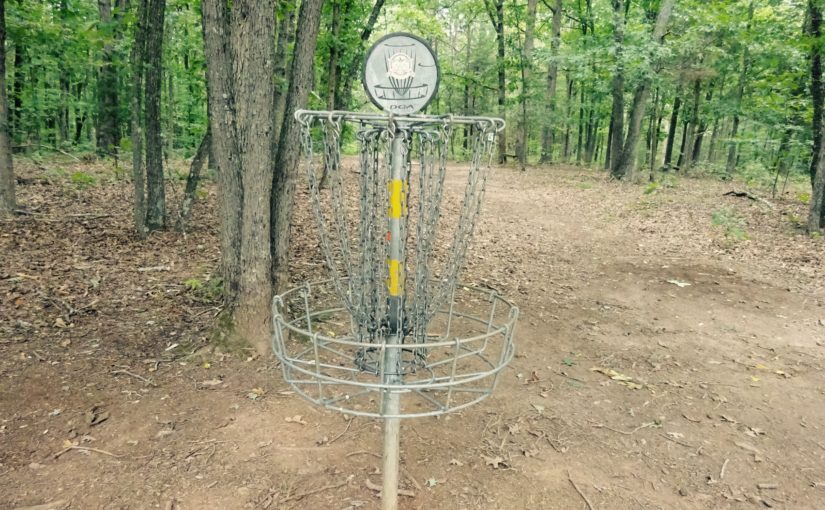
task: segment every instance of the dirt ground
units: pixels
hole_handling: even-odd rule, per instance
[[[516,357],[490,400],[446,417],[404,421],[402,428],[403,486],[415,495],[402,497],[402,509],[654,509],[825,508],[825,240],[806,237],[797,226],[808,210],[796,191],[766,202],[723,194],[746,185],[680,177],[659,188],[611,182],[599,171],[557,166],[520,171],[495,169],[464,280],[498,289],[521,307]],[[366,485],[380,483],[381,422],[344,416],[309,405],[289,391],[274,360],[209,347],[210,328],[219,309],[208,287],[217,258],[213,189],[196,208],[192,230],[185,237],[166,231],[141,242],[130,232],[130,185],[108,165],[54,161],[37,163],[20,159],[20,201],[29,213],[0,224],[0,509],[47,504],[52,509],[150,509],[379,508],[377,493]],[[319,270],[321,262],[298,239],[295,279]],[[172,185],[170,202],[178,199],[182,185]],[[294,228],[298,238],[312,225],[304,223]]]

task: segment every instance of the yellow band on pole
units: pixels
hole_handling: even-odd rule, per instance
[[[389,276],[388,281],[388,291],[390,296],[395,297],[399,296],[401,292],[403,283],[402,268],[400,261],[393,259],[388,259]]]
[[[389,215],[390,219],[400,219],[405,208],[404,185],[404,181],[400,179],[391,179],[388,184],[390,200]]]

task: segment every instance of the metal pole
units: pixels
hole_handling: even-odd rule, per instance
[[[387,338],[384,355],[384,385],[396,385],[401,382],[400,347],[403,337],[403,265],[404,257],[402,252],[401,225],[403,211],[405,207],[403,133],[396,130],[392,139],[391,168],[389,187],[388,228],[389,238],[388,267],[389,271],[388,286],[389,321],[390,333]],[[400,438],[400,419],[396,417],[400,412],[400,395],[397,391],[385,390],[383,415],[390,417],[385,418],[384,428],[382,504],[383,510],[397,510],[398,502],[399,458]]]

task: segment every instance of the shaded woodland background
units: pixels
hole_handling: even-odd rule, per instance
[[[427,114],[501,115],[509,124],[499,140],[497,161],[520,166],[561,163],[603,168],[615,178],[662,182],[671,173],[742,179],[776,191],[788,180],[810,181],[808,231],[818,236],[823,216],[823,165],[822,0],[652,0],[400,1],[371,0],[237,1],[231,5],[213,0],[0,0],[5,21],[0,90],[0,193],[3,211],[25,213],[15,202],[12,156],[38,158],[52,152],[111,160],[116,178],[131,178],[134,185],[134,218],[137,236],[172,227],[184,232],[202,173],[218,182],[221,232],[222,285],[232,322],[244,338],[258,338],[265,351],[269,298],[284,284],[299,145],[292,113],[298,108],[363,110],[370,108],[359,83],[361,60],[372,39],[392,31],[404,30],[423,36],[439,54],[442,76],[440,92]],[[187,180],[184,203],[167,205],[165,189],[169,179]],[[466,138],[458,129],[450,151],[456,159],[467,158]],[[194,157],[188,176],[171,170],[169,159]],[[207,160],[211,171],[200,172]],[[79,171],[71,179],[87,178]]]

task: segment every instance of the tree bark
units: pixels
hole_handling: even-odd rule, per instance
[[[506,119],[506,76],[505,49],[504,0],[484,0],[484,2],[487,12],[495,31],[497,44],[496,62],[498,85],[498,114],[502,119]],[[506,130],[504,130],[497,136],[498,146],[498,161],[500,165],[506,163],[507,158],[506,149],[507,145],[506,140]]]
[[[648,75],[643,78],[634,95],[633,105],[631,109],[627,136],[623,145],[619,144],[614,146],[621,147],[621,155],[616,159],[611,172],[614,178],[621,178],[632,173],[636,160],[636,153],[641,125],[644,115],[652,77]],[[673,9],[674,0],[662,0],[652,35],[652,41],[654,45],[662,45],[668,21]],[[621,143],[621,133],[618,139]]]
[[[707,130],[707,120],[704,119],[699,120],[698,131],[696,134],[694,145],[692,152],[692,165],[698,162],[701,154],[701,150],[705,134]],[[713,83],[711,83],[708,88],[705,98],[706,104],[711,102],[713,95]]]
[[[679,113],[681,105],[681,89],[676,91],[676,94],[668,127],[668,135],[666,143],[665,152],[663,163],[663,168],[666,172],[671,169],[672,156],[678,122]]]
[[[693,97],[693,102],[685,136],[683,157],[680,157],[680,171],[685,172],[689,171],[694,160],[693,152],[695,141],[694,139],[699,121],[699,107],[701,88],[701,80],[697,79],[694,84]]]
[[[148,0],[147,5],[145,49],[145,103],[147,202],[146,229],[159,230],[165,227],[166,218],[165,185],[163,171],[163,148],[161,132],[161,105],[163,37],[165,10],[165,0]]]
[[[98,78],[98,94],[97,137],[97,148],[100,154],[112,155],[119,144],[120,136],[118,85],[118,73],[115,61],[116,56],[114,44],[110,42],[106,42],[103,47],[102,56],[102,65]],[[116,22],[113,16],[111,0],[98,0],[98,6],[101,25],[109,25]]]
[[[553,11],[551,34],[550,60],[548,64],[546,92],[545,99],[545,117],[543,129],[541,163],[550,164],[553,159],[553,150],[555,134],[555,121],[554,117],[556,104],[555,98],[556,94],[558,71],[558,65],[557,60],[560,44],[562,9],[562,0],[555,0]]]
[[[537,5],[537,0],[527,0],[527,9],[525,35],[521,59],[521,93],[520,97],[521,115],[517,132],[516,149],[520,170],[526,170],[528,155],[529,133],[529,118],[528,111],[530,82],[532,71],[532,54],[534,42],[534,34]]]
[[[288,89],[288,81],[286,78],[289,61],[288,48],[294,42],[295,32],[295,11],[292,4],[288,3],[284,7],[285,10],[279,23],[275,59],[275,72],[276,86],[274,104],[274,113],[273,117],[274,127],[273,139],[277,142],[280,138],[280,132],[282,127]],[[273,161],[277,156],[274,152],[277,148],[277,143],[273,145]]]
[[[726,167],[726,175],[729,179],[734,172],[737,162],[737,149],[738,143],[736,139],[740,122],[740,112],[750,63],[749,46],[745,43],[742,50],[741,69],[735,94],[735,103],[732,128],[730,136],[731,141],[729,146]],[[746,28],[746,33],[750,32],[754,11],[754,2],[751,0],[748,10],[748,16]]]
[[[620,158],[622,151],[624,132],[624,65],[623,61],[624,31],[624,0],[611,0],[613,9],[613,40],[615,45],[616,65],[613,76],[611,89],[612,97],[611,125],[612,129],[610,148],[611,174],[616,178],[623,177],[618,172]]]
[[[812,138],[813,142],[812,155],[809,168],[810,179],[813,186],[818,169],[823,137],[823,113],[825,97],[825,90],[823,86],[822,69],[822,52],[820,46],[822,39],[822,29],[823,17],[822,8],[817,0],[808,0],[808,34],[815,42],[812,48],[810,56],[811,82],[811,94],[813,102]]]
[[[134,196],[133,209],[133,218],[136,230],[140,238],[145,236],[146,205],[145,176],[143,164],[143,135],[142,131],[143,121],[143,88],[145,40],[146,28],[147,0],[139,0],[137,8],[137,22],[134,32],[134,41],[130,56],[132,77],[131,90],[131,125],[132,169]]]
[[[283,290],[288,282],[288,254],[297,165],[300,157],[300,127],[294,117],[295,112],[306,104],[313,83],[312,76],[317,38],[320,22],[320,12],[324,0],[304,0],[301,5],[298,17],[299,30],[296,35],[296,43],[291,68],[286,112],[279,142],[269,205],[272,219],[269,234],[271,257],[270,275],[276,292]]]
[[[565,130],[562,155],[564,162],[569,162],[570,154],[570,138],[572,106],[572,101],[575,94],[575,89],[574,82],[572,78],[572,72],[568,72],[566,77],[567,81],[566,109],[565,116]]]
[[[210,132],[208,127],[207,131],[203,138],[191,163],[182,201],[180,206],[179,213],[176,224],[176,230],[181,233],[185,233],[190,219],[193,205],[196,200],[196,194],[201,172],[208,155],[208,150],[210,143]]]
[[[809,233],[819,232],[825,218],[825,153],[825,143],[823,143],[823,117],[822,50],[823,39],[822,34],[822,25],[823,17],[821,4],[816,0],[808,0],[808,13],[810,20],[810,31],[814,39],[811,49],[811,85],[814,107],[814,117],[812,123],[814,134],[812,150],[812,191],[807,226]]]
[[[217,170],[219,199],[221,270],[225,305],[230,316],[234,316],[239,290],[241,232],[241,213],[244,201],[241,185],[241,167],[236,130],[235,91],[230,50],[230,37],[229,12],[224,0],[203,0],[202,5],[202,20],[208,81],[209,122],[212,135],[210,160],[214,160],[214,165]]]
[[[9,111],[7,98],[6,77],[6,57],[5,46],[6,36],[5,13],[5,0],[0,0],[0,217],[13,214],[16,209],[16,195],[15,191],[16,183],[13,167],[9,126]]]

